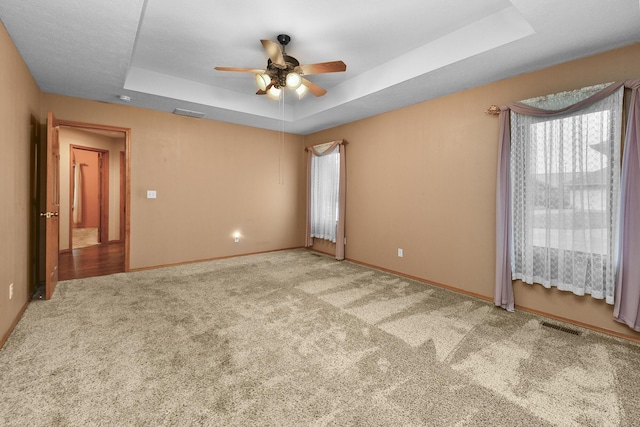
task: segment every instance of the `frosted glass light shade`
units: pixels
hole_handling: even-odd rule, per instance
[[[271,82],[271,78],[266,74],[256,74],[255,79],[259,89],[265,91],[268,86]]]
[[[302,79],[300,75],[295,72],[291,72],[287,74],[286,81],[286,85],[291,89],[297,89],[302,83]]]
[[[308,89],[306,85],[302,84],[296,89],[296,93],[297,93],[299,98],[302,98],[306,93]]]
[[[279,99],[281,91],[281,89],[274,86],[271,86],[267,92],[267,95],[272,98],[275,99]]]

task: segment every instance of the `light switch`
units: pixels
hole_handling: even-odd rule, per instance
[[[157,196],[156,191],[154,190],[147,190],[147,198],[150,199],[155,199]]]

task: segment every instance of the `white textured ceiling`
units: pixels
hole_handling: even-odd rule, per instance
[[[217,1],[207,0],[1,0],[0,17],[40,87],[47,92],[120,104],[119,95],[131,96],[130,105],[170,112],[177,107],[206,113],[204,118],[302,134],[306,134],[497,80],[640,41],[640,1],[632,0],[396,0],[387,3],[358,0],[299,0],[288,6],[252,0]],[[298,101],[289,91],[283,104],[255,94],[256,88],[251,74],[215,71],[214,66],[265,68],[267,57],[259,39],[274,39],[283,32],[293,38],[286,51],[304,64],[340,60],[347,64],[347,72],[306,77],[329,91],[323,98],[309,95]]]

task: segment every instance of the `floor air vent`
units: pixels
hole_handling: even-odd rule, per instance
[[[580,336],[581,332],[577,330],[566,327],[544,321],[540,323],[543,326],[554,329],[571,334],[578,336]]]

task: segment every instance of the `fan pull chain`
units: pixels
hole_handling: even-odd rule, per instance
[[[282,91],[281,96],[279,101],[281,110],[281,134],[280,132],[281,139],[280,143],[279,166],[279,179],[278,183],[283,186],[284,180],[282,168],[282,159],[284,151],[284,146],[285,134],[284,136],[285,128],[285,102],[284,104],[285,91]]]

